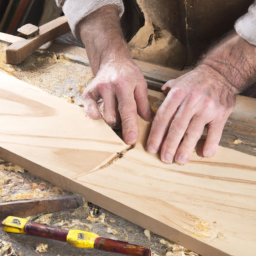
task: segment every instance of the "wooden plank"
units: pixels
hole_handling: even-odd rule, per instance
[[[64,100],[47,94],[36,88],[8,75],[1,73],[0,96],[0,145],[3,150],[8,150],[55,172],[60,175],[64,174],[71,178],[80,174],[92,171],[105,164],[112,159],[120,152],[121,152],[129,147],[101,120],[94,122],[85,116],[85,111],[81,108],[71,104],[67,104]]]
[[[103,198],[87,192],[86,198],[93,198],[93,202],[141,226],[180,244],[203,255],[210,256],[222,255],[247,256],[255,255],[256,247],[256,158],[230,149],[220,147],[215,157],[211,159],[202,159],[194,153],[189,164],[185,166],[174,164],[169,165],[162,163],[157,155],[153,156],[148,154],[144,148],[150,125],[144,121],[140,120],[140,139],[135,148],[127,152],[123,157],[107,167],[86,175],[82,175],[75,180],[82,185],[107,198]],[[115,201],[114,206],[109,202]]]
[[[202,159],[194,153],[191,162],[185,166],[174,164],[169,165],[162,163],[157,155],[153,156],[147,153],[144,149],[145,143],[149,129],[149,124],[140,119],[140,138],[135,148],[121,154],[116,154],[127,148],[102,121],[92,121],[85,117],[83,112],[79,107],[68,104],[60,99],[48,95],[10,76],[1,74],[0,95],[1,108],[0,113],[0,158],[20,165],[32,173],[41,177],[67,190],[81,194],[88,200],[143,227],[148,229],[199,253],[204,256],[222,256],[226,255],[245,256],[252,256],[256,249],[256,157],[229,149],[220,147],[215,157],[211,159]],[[158,95],[154,92],[153,97],[162,98],[162,94]]]
[[[17,42],[8,47],[6,51],[6,62],[9,64],[18,64],[24,60],[24,59],[30,55],[41,46],[46,43],[70,31],[70,29],[65,16],[63,16],[40,27],[40,32],[39,36],[33,39],[29,39],[25,41],[21,42]]]
[[[0,32],[0,42],[7,43],[5,44],[10,45],[17,42],[22,41],[27,41],[23,38],[15,36]]]

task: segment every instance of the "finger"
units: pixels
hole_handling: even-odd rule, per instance
[[[191,98],[187,100],[184,101],[178,111],[174,118],[174,119],[170,125],[167,135],[162,147],[161,152],[161,160],[166,163],[172,163],[177,150],[182,139],[196,111],[196,105],[199,99],[199,97],[195,98]]]
[[[194,116],[190,123],[182,141],[179,147],[175,156],[175,161],[180,164],[184,165],[184,164],[188,163],[190,157],[197,144],[197,143],[200,139],[203,133],[205,125],[207,121],[206,121],[205,117],[201,116]]]
[[[91,91],[85,91],[83,95],[82,94],[82,98],[84,101],[84,107],[87,114],[90,118],[95,119],[101,119],[102,117],[98,108],[97,101],[99,98],[99,94],[97,90],[95,89]]]
[[[150,133],[147,143],[147,151],[152,154],[156,154],[159,150],[165,135],[169,127],[170,122],[176,112],[182,101],[184,96],[182,91],[180,90],[171,90],[162,104],[158,110],[154,119],[153,122]]]
[[[208,132],[206,140],[203,151],[203,156],[209,158],[214,156],[217,150],[219,143],[221,139],[222,134],[226,121],[226,119],[219,121],[220,120],[214,121],[210,122],[208,128]]]
[[[135,144],[138,138],[139,131],[138,130],[138,125],[137,108],[134,96],[134,92],[132,88],[125,84],[117,86],[116,89],[116,95],[118,102],[118,110],[120,114],[122,122],[123,136],[125,143],[131,145]]]
[[[148,98],[147,87],[146,81],[143,81],[144,84],[138,85],[136,87],[134,95],[135,95],[135,100],[137,104],[138,114],[145,120],[151,122],[153,119],[153,114],[151,110]]]
[[[167,95],[171,89],[174,84],[175,79],[171,79],[173,80],[170,80],[162,86],[161,90],[162,90],[165,95]]]
[[[115,95],[112,90],[103,90],[105,91],[101,93],[104,103],[104,119],[107,124],[113,128],[117,126],[117,115],[118,117],[117,110],[117,105]]]

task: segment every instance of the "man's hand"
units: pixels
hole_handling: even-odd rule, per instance
[[[194,70],[175,80],[171,80],[164,85],[162,89],[168,94],[162,105],[159,109],[153,122],[147,145],[147,150],[151,153],[156,153],[161,150],[161,160],[167,163],[175,161],[181,164],[186,164],[189,160],[191,154],[202,134],[206,125],[208,125],[208,132],[206,141],[203,150],[203,157],[212,157],[215,153],[222,135],[222,131],[227,120],[235,105],[235,96],[249,85],[255,79],[256,71],[256,62],[254,56],[255,47],[251,45],[241,38],[235,33],[232,34],[212,49]]]
[[[139,133],[138,128],[137,113],[147,121],[151,121],[151,112],[148,99],[146,82],[139,68],[132,59],[129,48],[124,40],[120,24],[119,11],[113,6],[107,6],[98,10],[91,14],[79,23],[78,27],[81,39],[85,45],[93,72],[96,77],[93,81],[87,88],[83,96],[86,111],[89,117],[96,119],[102,118],[98,106],[99,99],[104,101],[104,112],[103,117],[110,126],[117,127],[122,120],[123,135],[124,141],[128,144],[132,144],[136,143]]]
[[[138,129],[138,120],[137,113],[146,120],[151,121],[151,112],[150,110],[147,92],[147,84],[138,66],[131,60],[126,60],[121,62],[111,61],[101,67],[92,83],[87,88],[84,93],[83,98],[85,102],[85,109],[90,118],[97,119],[102,118],[98,108],[97,101],[102,98],[104,102],[104,119],[111,127],[115,127],[119,125],[121,116],[124,141],[128,144],[134,144],[137,140],[139,132]]]
[[[216,151],[221,137],[224,126],[228,117],[234,108],[235,102],[235,94],[231,87],[219,73],[207,66],[199,66],[199,67],[179,78],[168,82],[162,88],[165,92],[169,91],[165,101],[159,109],[153,123],[148,141],[148,152],[155,153],[161,148],[161,160],[168,163],[175,161],[182,164],[186,164],[189,160],[190,156],[203,133],[205,127],[208,123],[208,133],[203,152],[204,157],[212,157]]]

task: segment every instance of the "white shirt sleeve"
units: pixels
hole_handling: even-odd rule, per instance
[[[78,38],[80,38],[79,37],[76,30],[76,25],[85,17],[96,10],[104,6],[110,5],[114,5],[119,9],[120,13],[120,17],[122,16],[124,12],[124,8],[123,1],[121,0],[56,0],[57,6],[62,7],[63,11],[66,16],[71,29],[74,35]]]
[[[248,13],[238,19],[235,24],[235,29],[238,34],[248,42],[251,44],[256,46],[256,0],[249,8]]]

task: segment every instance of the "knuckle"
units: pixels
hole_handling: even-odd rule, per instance
[[[118,93],[122,95],[124,92],[125,94],[127,90],[127,83],[125,86],[123,82],[124,81],[118,81],[115,83],[115,87]],[[129,82],[128,84],[129,85]]]
[[[106,88],[109,88],[108,84],[109,85],[108,83],[98,83],[97,86],[99,90],[102,90]]]
[[[153,123],[157,125],[159,125],[161,123],[166,121],[167,119],[167,115],[166,115],[161,112],[157,112],[157,114],[154,119]]]
[[[216,104],[215,100],[209,97],[207,97],[204,101],[204,109],[210,110],[214,110],[212,109],[216,108]]]
[[[187,127],[184,126],[184,122],[183,124],[182,120],[177,119],[175,120],[174,120],[170,127],[170,132],[174,133],[178,133],[184,129],[185,128]]]
[[[184,95],[184,90],[180,88],[175,88],[170,92],[172,92],[171,95],[172,99],[176,101],[179,101],[183,99]]]

